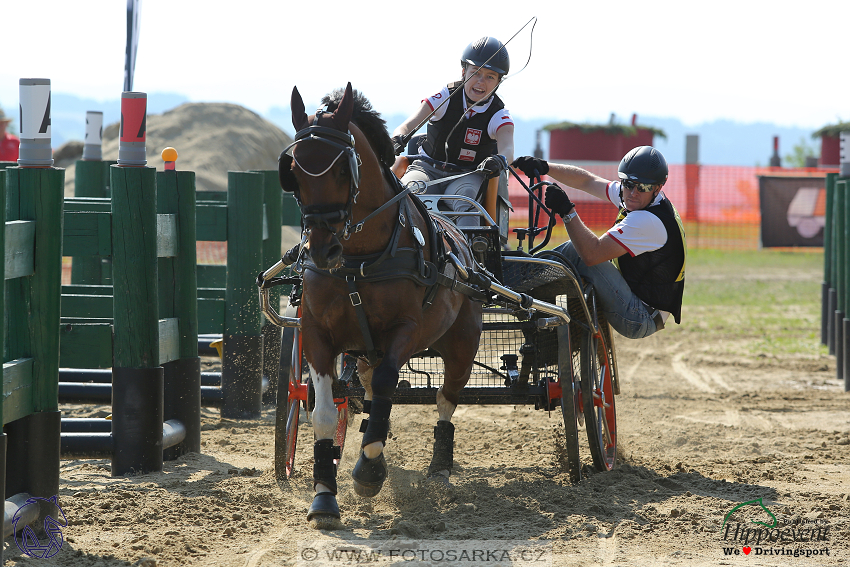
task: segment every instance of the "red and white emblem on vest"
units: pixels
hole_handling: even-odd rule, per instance
[[[480,141],[481,137],[482,131],[477,129],[467,128],[464,143],[471,145],[478,145]]]
[[[462,149],[459,156],[459,160],[464,161],[475,161],[476,152],[473,150],[466,149]]]

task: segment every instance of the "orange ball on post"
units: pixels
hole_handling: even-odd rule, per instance
[[[175,170],[175,163],[178,156],[178,152],[172,147],[167,147],[161,151],[161,157],[165,163],[164,170]]]

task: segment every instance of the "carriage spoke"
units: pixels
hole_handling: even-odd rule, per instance
[[[604,394],[601,389],[598,388],[593,390],[594,406],[602,408],[607,409],[611,407],[611,403],[605,402]]]

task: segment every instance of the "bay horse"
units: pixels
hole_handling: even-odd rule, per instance
[[[388,474],[384,453],[394,395],[402,368],[414,354],[430,348],[438,352],[444,360],[444,380],[436,395],[438,418],[434,431],[434,449],[428,475],[447,480],[452,469],[454,426],[451,422],[461,391],[469,379],[482,330],[482,294],[457,280],[454,261],[474,266],[465,238],[451,222],[430,215],[415,196],[403,187],[390,170],[395,154],[384,121],[364,96],[348,86],[323,97],[325,108],[308,117],[296,86],[291,98],[292,122],[296,132],[295,142],[280,155],[279,170],[282,189],[293,192],[301,210],[307,250],[304,266],[301,325],[303,350],[315,392],[315,408],[311,414],[314,431],[314,498],[307,516],[313,527],[325,529],[340,525],[335,459],[340,449],[332,444],[338,416],[331,391],[337,378],[336,357],[344,352],[358,356],[358,374],[365,389],[364,414],[368,412],[358,460],[352,472],[355,492],[368,498],[378,494]]]

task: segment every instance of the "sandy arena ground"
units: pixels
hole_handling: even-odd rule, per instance
[[[850,397],[835,378],[835,358],[824,354],[802,358],[738,357],[723,354],[723,345],[706,344],[699,331],[699,309],[685,306],[683,326],[674,325],[650,338],[636,342],[617,337],[622,393],[617,399],[621,464],[614,472],[590,474],[574,486],[556,455],[563,427],[560,413],[509,406],[459,407],[453,420],[457,427],[453,486],[424,482],[436,413],[431,406],[396,406],[393,415],[393,436],[386,450],[391,476],[378,497],[368,501],[353,493],[349,472],[357,457],[359,434],[351,427],[339,476],[344,528],[336,531],[311,530],[304,519],[312,498],[311,430],[302,424],[294,479],[280,485],[273,474],[273,408],[255,422],[220,421],[217,410],[204,410],[203,451],[165,464],[164,472],[112,479],[109,460],[71,460],[62,462],[60,503],[71,525],[64,529],[65,547],[52,559],[23,558],[12,539],[6,542],[6,565],[57,565],[69,567],[129,565],[158,566],[265,567],[299,564],[299,543],[315,539],[348,542],[397,539],[446,540],[543,540],[551,543],[552,566],[619,565],[848,565],[850,556]],[[781,528],[821,528],[822,541],[778,544],[734,541],[734,528],[724,541],[723,518],[737,505],[760,498]],[[736,524],[757,528],[751,521],[771,522],[768,514],[750,505],[733,516]],[[829,555],[807,558],[763,555],[766,549],[828,550]],[[591,462],[582,431],[583,462]],[[792,277],[819,279],[819,274],[797,274]]]

